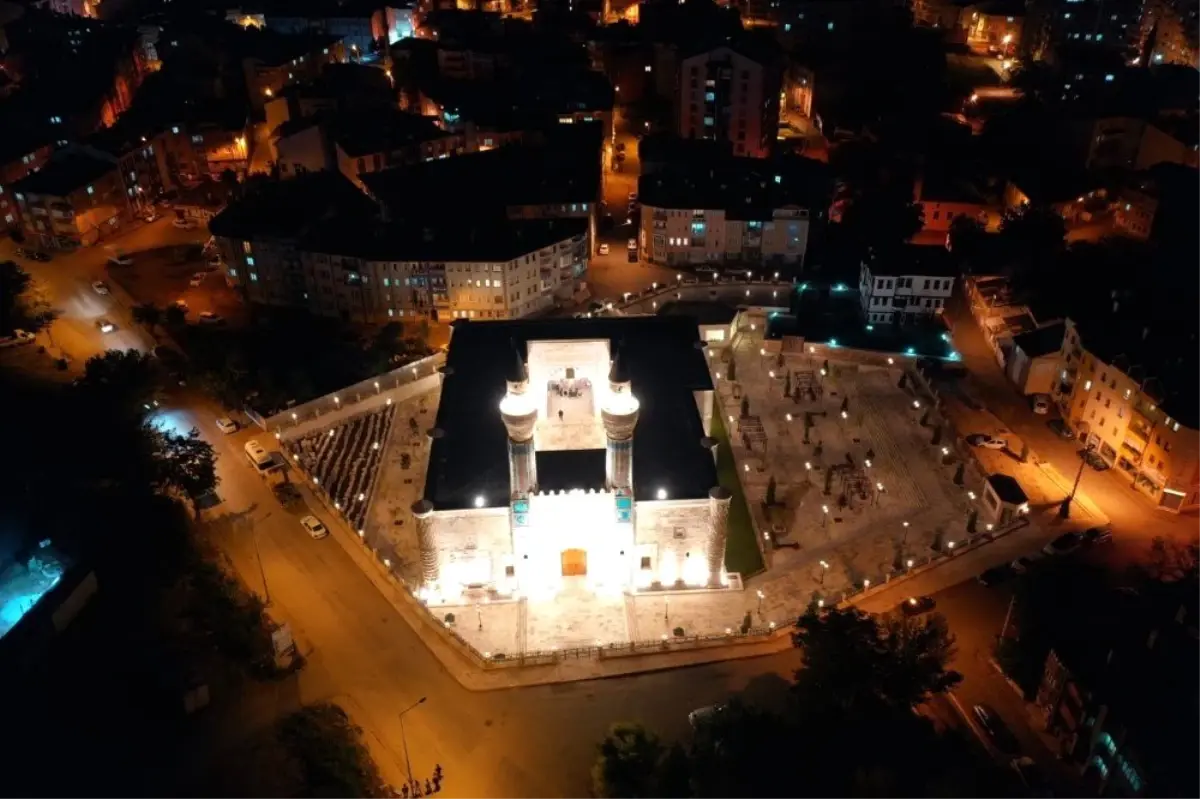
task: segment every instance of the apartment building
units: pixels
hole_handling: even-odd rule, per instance
[[[676,88],[676,129],[682,138],[711,139],[731,142],[735,155],[764,158],[772,154],[778,134],[780,96],[782,88],[782,70],[776,53],[758,40],[747,37],[732,42],[680,54]]]
[[[98,153],[70,149],[54,157],[39,170],[12,184],[10,190],[18,208],[24,233],[29,242],[48,249],[73,249],[94,244],[117,231],[132,213],[131,191],[122,179],[117,160]]]
[[[861,264],[859,286],[860,302],[865,321],[873,324],[904,323],[940,315],[952,293],[958,271],[948,251],[942,246],[906,245],[890,253],[876,253]]]
[[[261,111],[266,103],[287,86],[318,77],[323,66],[345,62],[349,50],[340,37],[326,34],[287,36],[264,32],[248,32],[249,39],[244,45],[246,51],[242,61],[243,72],[250,102],[256,111]]]
[[[585,219],[509,220],[492,217],[459,219],[448,225],[381,221],[378,207],[338,173],[307,174],[271,185],[229,207],[209,224],[224,257],[227,282],[239,290],[247,302],[305,308],[313,314],[372,324],[422,318],[436,320],[517,318],[552,306],[558,298],[573,295],[578,277],[587,270],[588,227]]]
[[[1175,64],[1192,67],[1197,67],[1200,14],[1194,3],[1188,3],[1181,0],[1147,0],[1142,7],[1142,17],[1139,32],[1141,43],[1140,50],[1147,65],[1162,64]]]
[[[813,224],[823,219],[828,207],[827,179],[822,164],[802,159],[767,160],[743,158],[705,159],[667,164],[639,178],[639,249],[644,260],[663,265],[684,264],[791,265],[803,267]]]
[[[1061,380],[1056,393],[1064,417],[1082,440],[1137,488],[1155,500],[1161,509],[1177,512],[1200,508],[1200,403],[1196,383],[1195,339],[1157,331],[1150,317],[1140,329],[1123,318],[1119,299],[1114,301],[1110,314],[1080,324],[1068,318],[1063,342]]]

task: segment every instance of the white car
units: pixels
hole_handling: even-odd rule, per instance
[[[93,289],[97,294],[104,295],[108,295],[110,292],[109,286],[103,281],[96,281],[91,284]]]
[[[1032,405],[1032,409],[1035,414],[1041,415],[1045,415],[1050,412],[1051,404],[1051,399],[1048,395],[1042,394],[1038,394],[1033,396]]]
[[[600,255],[608,255],[610,251],[610,246],[606,243],[601,243],[599,246],[598,251]]]
[[[197,226],[195,222],[188,219],[177,218],[172,221],[173,226],[179,229],[188,230],[195,229]]]
[[[206,311],[200,313],[198,317],[201,324],[210,325],[219,325],[224,323],[224,319],[218,314]]]
[[[984,434],[973,434],[966,437],[967,443],[973,446],[977,446],[997,450],[1002,450],[1008,448],[1008,442],[1004,439]]]
[[[237,422],[227,417],[221,417],[216,420],[216,425],[219,430],[226,435],[234,433],[239,430],[239,426]]]
[[[108,258],[108,263],[113,266],[128,266],[132,265],[133,261],[131,257],[125,254],[118,253]]]
[[[199,272],[194,274],[189,281],[189,287],[198,287],[202,285],[207,274],[203,272]]]
[[[699,708],[690,712],[688,715],[689,724],[694,728],[698,727],[702,724],[714,718],[716,715],[724,710],[724,705],[714,705]]]
[[[112,333],[117,327],[110,321],[102,318],[97,320],[95,324],[98,330],[104,334]]]
[[[323,539],[329,535],[328,530],[319,519],[314,516],[310,515],[301,519],[301,524],[311,537],[315,540]]]

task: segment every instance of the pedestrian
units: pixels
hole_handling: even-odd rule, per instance
[[[431,784],[429,779],[424,780],[424,787],[425,795],[429,796],[432,792]]]
[[[564,413],[561,409],[557,411],[560,422],[562,422],[564,417]]]
[[[408,783],[402,786],[401,795],[404,799],[408,799],[410,791]]]

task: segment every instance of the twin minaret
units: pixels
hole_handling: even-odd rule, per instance
[[[512,497],[526,496],[537,491],[538,484],[533,436],[540,403],[530,394],[526,364],[515,346],[506,379],[507,392],[500,404],[500,412],[508,433],[509,474]],[[628,374],[618,350],[612,361],[608,378],[608,391],[601,399],[600,412],[606,435],[606,489],[632,494],[632,458],[633,432],[638,419],[639,403],[632,393]]]

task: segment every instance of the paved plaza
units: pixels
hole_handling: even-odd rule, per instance
[[[957,460],[946,456],[926,410],[901,383],[901,367],[867,365],[836,357],[837,349],[779,353],[779,343],[762,341],[763,324],[744,321],[731,347],[715,351],[710,361],[718,396],[714,411],[722,415],[756,528],[762,532],[768,570],[745,581],[745,590],[601,595],[567,582],[558,594],[505,601],[473,596],[451,604],[431,606],[429,611],[481,653],[513,655],[667,637],[720,634],[747,626],[786,625],[811,602],[882,581],[906,561],[965,537],[972,501],[968,491],[974,477],[968,472],[966,487],[954,484]],[[375,470],[375,475],[356,474],[355,485],[373,485],[366,512],[360,514],[363,540],[396,575],[413,586],[420,582],[420,558],[410,506],[422,496],[428,453],[427,432],[437,415],[438,390],[407,398],[374,419],[335,422],[333,441],[366,423],[387,433],[381,457],[363,457],[361,469]],[[317,443],[329,432],[313,430],[306,437]],[[775,503],[768,509],[764,503],[773,480]]]

